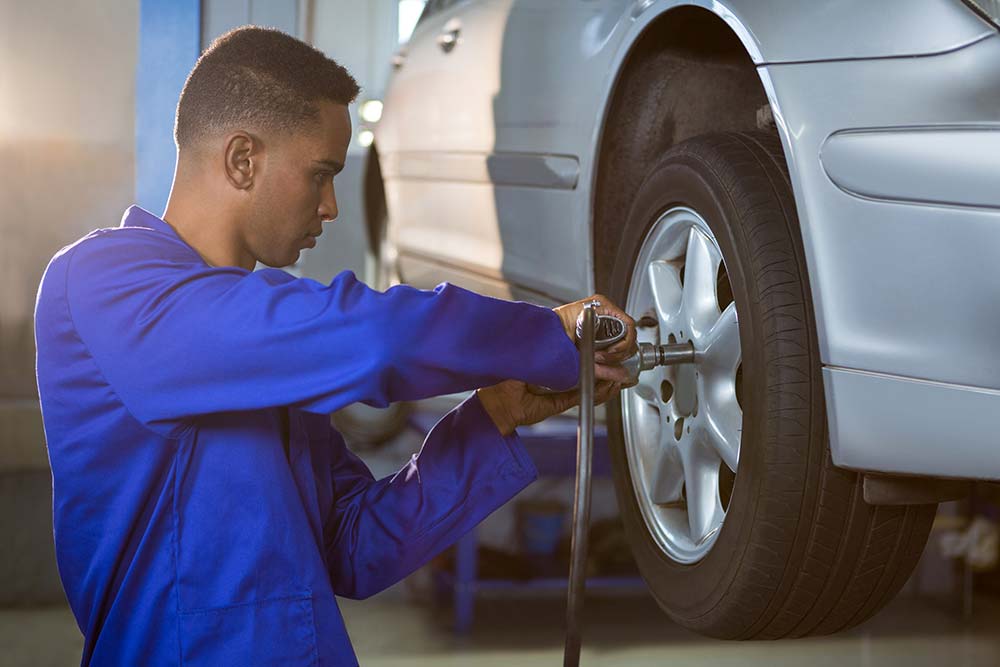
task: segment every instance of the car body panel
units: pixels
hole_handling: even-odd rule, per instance
[[[829,419],[831,453],[834,464],[859,470],[912,475],[990,480],[998,479],[996,444],[996,416],[1000,411],[1000,391],[830,367],[823,370]]]
[[[995,156],[1000,155],[1000,134],[996,125],[970,126],[931,126],[837,132],[826,139],[821,149],[821,162],[829,179],[844,191],[856,197],[900,203],[1000,209],[1000,188],[997,183],[996,162]]]
[[[995,332],[1000,326],[1000,311],[995,305],[1000,282],[1000,209],[989,203],[997,201],[997,179],[988,175],[1000,173],[1000,153],[994,152],[1000,132],[1000,34],[960,50],[930,57],[762,67],[775,97],[773,105],[786,145],[810,275],[823,363],[827,365],[978,387],[1000,389],[1000,356],[995,354]],[[874,146],[854,147],[857,175],[867,174],[868,185],[859,184],[843,161],[844,130],[858,143],[877,141],[878,157],[868,156]],[[831,180],[830,169],[843,182],[879,195],[879,199],[848,191]],[[872,168],[895,166],[910,177],[871,173]],[[982,171],[977,177],[953,183],[941,183]],[[893,134],[900,132],[909,139],[903,146]],[[970,132],[979,139],[976,146],[969,144]],[[825,150],[829,160],[826,169],[821,156]]]
[[[633,14],[639,24],[650,15],[654,17],[679,5],[700,6],[720,16],[740,38],[755,64],[791,62],[900,57],[946,52],[960,48],[994,31],[991,26],[956,0],[913,0],[905,2],[873,2],[869,0],[817,0],[809,2],[794,0],[727,0],[723,2],[708,0],[686,3],[668,0],[637,0]]]
[[[593,293],[592,225],[598,152],[614,87],[632,48],[656,19],[680,6],[696,6],[715,13],[734,31],[755,63],[782,140],[795,193],[812,292],[831,423],[831,448],[837,465],[878,471],[1000,478],[1000,458],[992,455],[992,433],[981,420],[968,419],[960,436],[967,455],[946,462],[941,430],[911,428],[891,420],[916,409],[922,425],[934,400],[960,401],[961,392],[972,392],[971,405],[983,406],[1000,387],[1000,358],[991,353],[1000,311],[990,304],[1000,285],[1000,210],[989,173],[998,173],[997,139],[1000,135],[1000,37],[995,29],[957,0],[921,0],[896,6],[858,1],[802,3],[753,1],[679,3],[666,0],[464,0],[417,29],[406,63],[391,82],[377,141],[386,174],[391,240],[397,247],[405,279],[427,288],[444,278],[496,296],[523,298],[548,305]],[[414,58],[454,16],[466,27],[479,21],[480,44],[459,43],[449,56],[470,57],[458,64]],[[434,101],[436,78],[443,78],[450,90]]]

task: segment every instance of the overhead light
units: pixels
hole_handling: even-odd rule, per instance
[[[360,106],[360,112],[361,118],[366,122],[376,124],[381,119],[383,110],[383,103],[379,100],[367,100]]]
[[[371,146],[374,140],[374,134],[371,130],[365,129],[359,132],[358,137],[358,142],[361,146],[366,148]]]

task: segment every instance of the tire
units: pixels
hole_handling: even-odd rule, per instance
[[[385,290],[399,281],[387,255],[385,234],[387,217],[387,209],[379,161],[376,153],[373,149],[367,154],[364,181],[364,199],[366,219],[366,237],[368,245],[365,263],[365,279],[372,288]],[[407,427],[409,418],[413,411],[412,403],[398,402],[381,409],[358,403],[347,406],[332,415],[332,423],[341,433],[353,451],[360,452],[377,449],[400,434]]]
[[[919,560],[937,505],[871,507],[863,501],[861,474],[835,467],[830,458],[821,369],[809,282],[788,171],[778,137],[763,131],[701,135],[673,147],[647,172],[619,234],[601,250],[599,275],[608,276],[608,283],[597,287],[618,303],[627,303],[639,254],[664,212],[686,208],[701,216],[714,235],[736,309],[742,378],[736,378],[742,420],[734,482],[721,503],[728,507],[708,549],[685,562],[672,554],[644,511],[668,513],[673,505],[657,505],[642,497],[642,474],[626,434],[630,390],[626,390],[608,409],[608,427],[617,494],[628,538],[641,573],[659,604],[675,622],[701,634],[724,639],[764,639],[833,633],[855,625],[872,616],[898,592]],[[676,506],[691,507],[686,495]]]

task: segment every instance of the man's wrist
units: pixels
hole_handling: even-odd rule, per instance
[[[491,387],[477,389],[476,393],[484,409],[502,436],[507,436],[512,434],[517,426],[506,407],[504,403],[497,394],[496,389]]]
[[[575,320],[572,316],[572,312],[568,305],[554,308],[553,311],[559,319],[563,327],[564,331],[571,341],[575,341]]]

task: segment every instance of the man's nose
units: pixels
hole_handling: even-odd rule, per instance
[[[337,218],[339,212],[334,188],[331,186],[324,194],[321,200],[318,213],[322,221],[327,222],[331,222]]]

